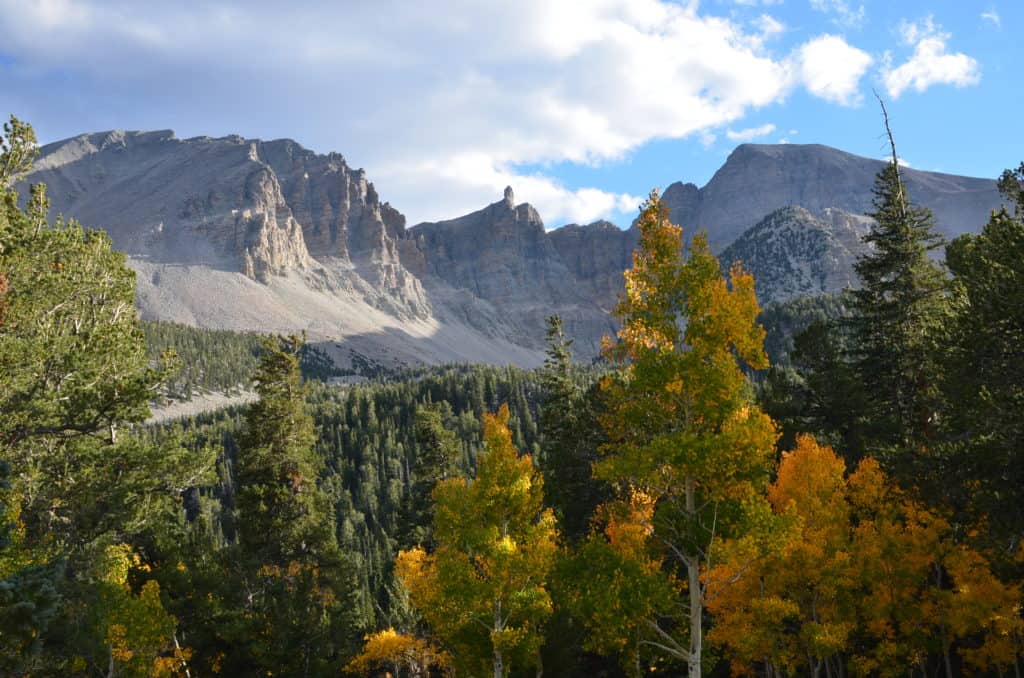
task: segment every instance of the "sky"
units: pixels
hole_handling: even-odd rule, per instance
[[[1024,160],[1024,137],[1021,132],[1024,3],[1019,0],[864,0],[518,0],[505,2],[448,0],[305,2],[234,0],[201,2],[0,0],[0,116],[12,114],[33,124],[42,144],[94,131],[173,129],[179,137],[240,135],[264,139],[288,137],[317,152],[339,151],[351,166],[364,168],[382,196],[406,215],[409,224],[458,216],[500,199],[505,185],[513,186],[517,201],[534,204],[548,227],[606,219],[626,226],[646,193],[679,180],[704,185],[739,143],[821,143],[873,158],[888,154],[876,92],[887,103],[900,158],[914,168],[991,178]]]

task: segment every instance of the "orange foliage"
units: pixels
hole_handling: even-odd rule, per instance
[[[841,662],[858,675],[896,676],[929,656],[940,656],[958,640],[969,640],[959,652],[967,665],[977,671],[1012,665],[1021,648],[1020,589],[997,580],[986,558],[958,540],[950,522],[899,494],[874,460],[865,459],[847,479],[844,462],[828,447],[818,445],[811,436],[799,436],[796,449],[783,455],[776,480],[767,491],[773,509],[788,525],[767,546],[735,541],[726,546],[727,557],[705,575],[709,581],[733,583],[708,604],[716,620],[710,638],[725,651],[737,676],[754,670],[754,665],[766,662],[788,673],[810,664],[837,667]]]

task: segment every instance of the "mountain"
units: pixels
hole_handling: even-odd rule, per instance
[[[874,178],[884,165],[883,161],[858,156],[822,145],[779,144],[773,145],[744,144],[737,147],[705,186],[699,189],[692,183],[673,183],[663,191],[663,200],[670,209],[670,220],[689,229],[706,228],[712,249],[719,252],[768,214],[782,207],[798,205],[817,215],[827,208],[835,208],[859,216],[870,211]],[[901,173],[913,202],[932,209],[940,233],[947,237],[978,231],[987,220],[989,210],[999,207],[999,197],[994,180],[967,177],[902,168]]]
[[[214,328],[283,332],[306,331],[343,365],[357,358],[392,365],[459,360],[536,364],[542,357],[539,346],[506,339],[515,334],[493,308],[472,307],[473,295],[454,307],[445,301],[459,296],[456,290],[434,290],[441,303],[430,298],[418,277],[404,267],[399,249],[408,246],[403,215],[380,199],[363,170],[350,168],[340,154],[318,155],[289,140],[265,142],[238,137],[177,139],[171,132],[113,132],[80,136],[45,146],[26,183],[46,182],[55,211],[76,217],[83,225],[106,230],[137,272],[137,303],[143,317]],[[473,317],[473,325],[462,322],[460,316]]]
[[[458,218],[407,227],[402,212],[382,200],[363,169],[352,169],[340,153],[317,154],[290,140],[263,141],[238,137],[177,139],[172,132],[110,132],[83,135],[44,146],[28,182],[46,182],[55,210],[107,231],[137,273],[137,303],[143,316],[204,327],[275,332],[305,331],[341,365],[369,362],[392,366],[457,360],[532,365],[542,362],[545,318],[559,313],[582,359],[597,354],[601,336],[614,331],[613,308],[638,237],[636,226],[623,230],[610,223],[571,224],[548,232],[534,207],[516,203],[511,187],[494,203]],[[863,249],[858,239],[870,223],[860,215],[869,208],[874,175],[884,163],[822,146],[739,146],[704,188],[674,182],[663,194],[672,218],[689,232],[706,225],[713,248],[727,260],[738,258],[754,271],[763,302],[852,285],[852,262]],[[945,235],[978,230],[999,201],[994,181],[907,170],[905,176],[913,199],[934,210]]]
[[[787,300],[794,297],[819,294],[856,286],[857,279],[853,266],[857,259],[869,250],[862,240],[869,230],[872,222],[870,218],[851,214],[835,208],[827,208],[815,216],[801,206],[790,206],[774,211],[723,250],[720,257],[725,267],[737,260],[754,275],[757,295],[762,304]]]

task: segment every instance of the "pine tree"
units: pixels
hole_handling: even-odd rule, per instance
[[[149,401],[172,366],[168,363],[150,365],[134,307],[135,275],[104,233],[84,229],[74,221],[50,224],[45,186],[31,185],[25,209],[19,208],[17,193],[8,187],[26,173],[36,153],[32,128],[12,117],[0,142],[0,277],[3,281],[0,362],[0,458],[10,465],[21,543],[33,567],[52,568],[54,585],[65,602],[47,631],[39,627],[34,645],[43,644],[38,671],[71,672],[75,658],[110,654],[110,641],[89,634],[86,610],[98,587],[92,574],[111,546],[130,546],[161,520],[180,511],[182,491],[202,481],[212,461],[205,455],[190,452],[172,438],[159,445],[144,440],[133,430],[149,416]]]
[[[943,268],[929,256],[944,243],[934,230],[934,220],[929,209],[912,206],[902,176],[893,143],[891,160],[877,176],[874,189],[874,211],[869,214],[875,221],[864,241],[873,248],[854,265],[862,286],[852,294],[850,325],[852,338],[851,363],[865,395],[863,416],[866,420],[868,452],[886,451],[896,466],[913,459],[906,454],[919,452],[934,435],[939,367],[935,347],[938,329],[943,321],[947,284]]]
[[[560,316],[553,316],[547,319],[547,356],[540,374],[543,397],[541,412],[541,444],[542,462],[545,478],[546,502],[555,510],[563,529],[563,535],[571,540],[579,539],[587,533],[589,521],[601,495],[598,482],[592,478],[591,466],[596,459],[601,441],[594,415],[593,394],[583,393],[572,365],[571,346],[573,342],[564,333]]]
[[[299,371],[302,339],[294,337],[266,343],[256,378],[259,400],[249,408],[236,462],[238,544],[244,617],[234,671],[263,670],[278,674],[302,676],[328,674],[352,637],[353,586],[351,567],[337,546],[332,508],[317,484],[321,462],[314,453],[315,433],[312,419],[306,411],[305,394]]]
[[[950,354],[946,362],[945,394],[948,405],[945,479],[958,478],[959,504],[968,509],[974,522],[985,525],[1006,544],[1018,539],[1024,518],[1024,362],[1021,351],[1024,343],[1024,185],[1024,163],[1016,171],[1006,170],[998,183],[1003,196],[1014,204],[1012,213],[1005,208],[993,213],[980,234],[960,236],[947,248],[947,262],[952,273],[955,296],[955,318],[949,333]]]

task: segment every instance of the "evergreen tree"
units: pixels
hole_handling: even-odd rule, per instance
[[[1013,214],[1005,208],[993,213],[980,234],[960,236],[947,248],[947,262],[953,274],[956,314],[949,333],[951,347],[945,385],[948,428],[944,480],[957,477],[958,503],[969,509],[975,522],[988,525],[1004,545],[1019,539],[1024,521],[1024,321],[1024,163],[1015,171],[1006,170],[998,183],[1003,196],[1014,203]]]
[[[129,549],[156,524],[180,511],[182,491],[201,480],[210,460],[181,447],[174,439],[156,446],[135,435],[133,429],[149,415],[148,403],[170,365],[150,365],[134,308],[134,274],[103,232],[82,229],[76,222],[48,224],[48,202],[43,185],[32,185],[25,210],[18,207],[18,195],[8,186],[26,173],[35,154],[32,128],[12,118],[0,143],[0,269],[5,288],[0,343],[0,460],[10,464],[21,548],[31,556],[26,566],[51,569],[64,604],[47,629],[35,629],[45,652],[35,660],[35,671],[72,672],[83,658],[110,657],[115,645],[111,637],[90,633],[87,610],[101,587],[94,575],[113,546]]]
[[[571,362],[571,340],[565,336],[560,317],[553,316],[547,319],[547,357],[539,376],[544,396],[541,412],[541,447],[547,502],[555,511],[563,528],[563,535],[573,541],[587,534],[589,520],[601,496],[597,482],[592,478],[591,465],[596,461],[598,448],[602,441],[597,434],[599,427],[593,415],[593,394],[583,394]]]
[[[943,318],[948,288],[943,268],[928,255],[944,244],[934,230],[934,221],[930,210],[912,205],[901,177],[894,144],[892,159],[877,176],[874,189],[874,211],[869,214],[875,221],[864,240],[873,248],[854,265],[862,286],[852,293],[851,315],[848,321],[851,332],[851,363],[864,396],[862,400],[868,450],[859,452],[885,451],[895,467],[910,461],[935,435],[939,368],[935,344]],[[902,477],[907,478],[907,470],[903,468]]]
[[[292,337],[278,341],[267,340],[256,377],[258,398],[247,414],[236,463],[238,546],[244,614],[241,654],[231,668],[242,671],[256,669],[294,676],[325,675],[336,670],[336,663],[353,636],[351,567],[337,546],[333,515],[325,495],[316,484],[322,463],[312,451],[316,438],[312,419],[305,409],[305,392],[299,372],[302,339]]]
[[[439,482],[456,474],[456,462],[461,453],[455,434],[445,426],[445,422],[451,415],[451,408],[443,402],[439,404],[424,404],[417,408],[414,423],[414,433],[416,445],[416,461],[406,509],[403,514],[403,545],[406,549],[420,544],[429,552],[433,550],[433,522],[434,510],[432,492]]]

